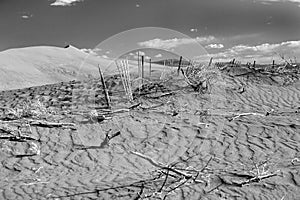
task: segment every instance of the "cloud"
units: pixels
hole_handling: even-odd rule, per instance
[[[290,58],[296,57],[300,58],[300,41],[288,41],[274,44],[266,43],[252,46],[248,45],[242,45],[244,44],[234,46],[230,48],[223,50],[217,53],[205,55],[197,57],[202,60],[206,60],[212,57],[216,60],[222,61],[226,61],[230,60],[234,58],[243,62],[246,62],[255,60],[260,63],[270,63],[273,59],[281,61],[279,55],[283,55],[287,58],[292,57]]]
[[[276,2],[277,4],[277,2],[282,3],[291,2],[289,3],[294,3],[298,4],[299,8],[300,6],[300,0],[257,0],[254,2],[260,2],[264,4],[271,4]]]
[[[224,48],[224,45],[222,44],[210,44],[205,47],[208,49],[220,49]]]
[[[157,58],[161,58],[162,56],[162,54],[158,54],[153,57]]]
[[[71,6],[75,4],[77,2],[81,2],[85,0],[54,0],[56,1],[50,4],[52,6]]]
[[[177,47],[181,45],[196,44],[197,42],[201,44],[206,44],[208,43],[216,40],[216,38],[212,36],[208,36],[206,37],[187,38],[176,38],[164,40],[158,38],[138,43],[139,46],[149,48],[153,48],[169,50],[173,48]]]
[[[97,56],[98,55],[96,51],[93,49],[88,49],[84,48],[79,50],[83,51],[82,52],[92,55]]]
[[[145,52],[141,51],[139,51],[135,53],[137,54],[135,55],[144,56],[145,56]]]
[[[26,15],[22,15],[21,18],[25,19],[29,19],[31,16]]]
[[[28,19],[33,17],[33,14],[31,14],[26,12],[22,12],[21,14],[21,18],[24,19]]]

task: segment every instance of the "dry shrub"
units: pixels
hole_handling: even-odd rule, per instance
[[[218,73],[218,69],[214,66],[208,66],[202,65],[204,66],[190,66],[186,68],[185,72],[182,73],[185,75],[186,80],[191,87],[196,91],[202,93],[206,93],[211,91],[211,84],[213,79],[217,77]]]
[[[24,102],[20,107],[14,108],[8,108],[8,109],[6,113],[6,118],[12,119],[31,118],[44,118],[50,114],[52,113],[39,99],[35,101]]]

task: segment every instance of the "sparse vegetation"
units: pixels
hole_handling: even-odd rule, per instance
[[[238,190],[245,191],[254,187],[265,187],[276,178],[280,180],[283,167],[260,158],[251,165],[248,161],[241,162],[245,153],[238,148],[253,152],[249,156],[256,154],[251,148],[265,148],[266,144],[260,144],[260,140],[272,141],[272,137],[277,137],[276,142],[281,144],[281,137],[274,134],[278,122],[272,121],[273,117],[297,115],[299,108],[294,108],[288,111],[272,110],[268,112],[258,110],[254,111],[245,110],[244,106],[232,105],[241,109],[233,111],[223,105],[229,105],[231,100],[248,94],[247,88],[252,79],[276,74],[281,77],[290,76],[295,68],[291,66],[267,68],[254,64],[243,65],[236,60],[226,64],[212,64],[212,58],[209,65],[196,65],[191,62],[184,66],[165,71],[164,76],[151,78],[143,77],[143,83],[135,86],[133,77],[130,73],[128,61],[118,62],[119,74],[108,80],[91,80],[98,81],[96,89],[101,98],[99,105],[89,105],[78,110],[66,110],[54,113],[51,108],[38,100],[22,104],[13,108],[5,108],[0,120],[0,144],[3,152],[15,159],[30,157],[37,160],[41,158],[47,161],[44,170],[50,165],[54,169],[62,163],[70,168],[74,167],[75,173],[68,171],[72,176],[80,171],[81,177],[85,178],[86,173],[96,178],[84,187],[74,189],[63,188],[61,192],[45,195],[48,199],[64,198],[69,199],[84,198],[129,199],[172,199],[176,197],[189,198],[191,194],[200,199],[221,198],[226,198],[228,188],[239,195]],[[211,94],[215,96],[225,95],[214,92],[215,85],[220,77],[233,82],[237,80],[242,83],[242,89],[234,90],[234,95],[223,101],[221,105],[204,106]],[[52,181],[42,177],[37,177],[35,171],[32,180],[24,185],[48,184]],[[264,137],[258,137],[256,132],[250,132],[250,127],[260,126],[259,122],[264,124]],[[299,165],[299,159],[296,154],[287,162],[280,165],[295,167]],[[288,126],[289,130],[298,128],[298,124],[291,124],[285,122],[279,125],[281,131]],[[230,74],[230,72],[241,68],[246,69],[246,73],[236,74]],[[225,123],[225,128],[219,132],[214,129],[221,123]],[[287,142],[283,141],[284,145],[293,149],[295,144],[291,141]],[[247,128],[246,133],[234,128],[240,126]],[[17,150],[16,143],[22,144],[23,151]],[[57,154],[45,155],[52,152],[51,148],[56,148]],[[60,159],[57,155],[61,152],[68,155]],[[116,93],[121,97],[126,95],[126,98],[116,98]],[[57,141],[54,146],[50,146],[53,141]],[[52,136],[58,130],[59,135]],[[232,151],[231,146],[238,147]],[[259,142],[251,141],[260,138]],[[44,141],[52,137],[52,141]],[[104,164],[107,158],[109,164]],[[110,178],[100,179],[106,176]],[[118,179],[113,176],[122,177]],[[58,162],[54,163],[55,158]]]
[[[50,111],[52,110],[46,108],[46,106],[39,100],[34,101],[24,102],[20,107],[12,108],[7,108],[2,118],[9,120],[13,120],[25,118],[32,118],[36,119],[48,117],[46,116],[49,115],[54,111]]]

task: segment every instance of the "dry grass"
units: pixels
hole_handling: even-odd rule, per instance
[[[5,118],[13,120],[15,119],[30,118],[38,119],[39,118],[45,118],[52,113],[54,112],[47,108],[46,107],[40,100],[35,100],[37,101],[32,101],[23,103],[20,107],[14,108],[8,108],[5,113]]]

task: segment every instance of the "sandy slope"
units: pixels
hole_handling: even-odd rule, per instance
[[[104,59],[84,52],[73,46],[69,46],[68,48],[53,47],[47,46],[38,46],[36,47],[30,47],[6,50],[7,51],[0,52],[0,90],[7,90],[23,88],[67,81],[88,79],[92,77],[98,77],[99,75],[97,66],[100,65],[103,71],[104,75],[110,75],[118,72],[114,59]],[[136,71],[137,65],[136,61],[129,61],[129,66]],[[152,64],[152,70],[156,70],[161,69],[161,65]],[[149,64],[145,63],[145,74],[149,73]]]
[[[0,90],[4,90],[22,88],[66,81],[73,80],[81,74],[85,76],[92,75],[97,71],[97,65],[107,66],[111,61],[87,54],[72,46],[65,48],[45,46],[38,46],[36,47],[29,47],[16,49],[12,49],[0,52]]]
[[[139,193],[148,194],[159,197],[159,193],[154,194],[164,183],[169,190],[182,182],[172,183],[171,174],[166,180],[164,177],[151,181],[160,170],[154,163],[137,155],[142,154],[165,166],[177,163],[175,167],[190,170],[201,170],[211,157],[210,162],[197,179],[204,181],[198,183],[188,182],[167,195],[167,199],[280,199],[291,200],[300,198],[300,122],[299,118],[300,108],[300,88],[299,81],[286,87],[265,83],[256,83],[240,77],[223,76],[215,82],[210,94],[200,94],[192,90],[178,77],[164,86],[176,92],[172,95],[159,98],[151,95],[140,99],[142,105],[128,112],[122,112],[110,115],[111,118],[98,123],[87,114],[92,110],[88,95],[83,92],[74,93],[75,89],[85,91],[94,90],[98,106],[103,106],[105,103],[99,81],[65,83],[25,89],[0,92],[0,107],[14,107],[29,99],[41,98],[47,106],[58,111],[47,118],[48,121],[71,122],[76,123],[76,130],[59,128],[46,128],[32,126],[32,133],[24,127],[22,132],[40,140],[28,142],[17,142],[1,140],[0,165],[0,199],[139,199]],[[115,84],[111,84],[110,89],[113,101],[113,110],[127,107],[119,80],[115,80]],[[276,173],[276,176],[241,186],[236,184],[258,174]],[[40,148],[40,155],[19,157],[15,154],[29,154],[30,143],[36,143]],[[230,121],[233,113],[247,113],[254,112],[259,114],[240,117]],[[120,131],[120,135],[113,138],[109,143],[105,143],[105,134],[111,135]],[[240,86],[246,87],[244,93],[239,90]],[[87,107],[77,107],[83,103]],[[167,92],[158,90],[159,94]],[[100,113],[105,111],[98,109]],[[13,124],[17,122],[6,122]]]

